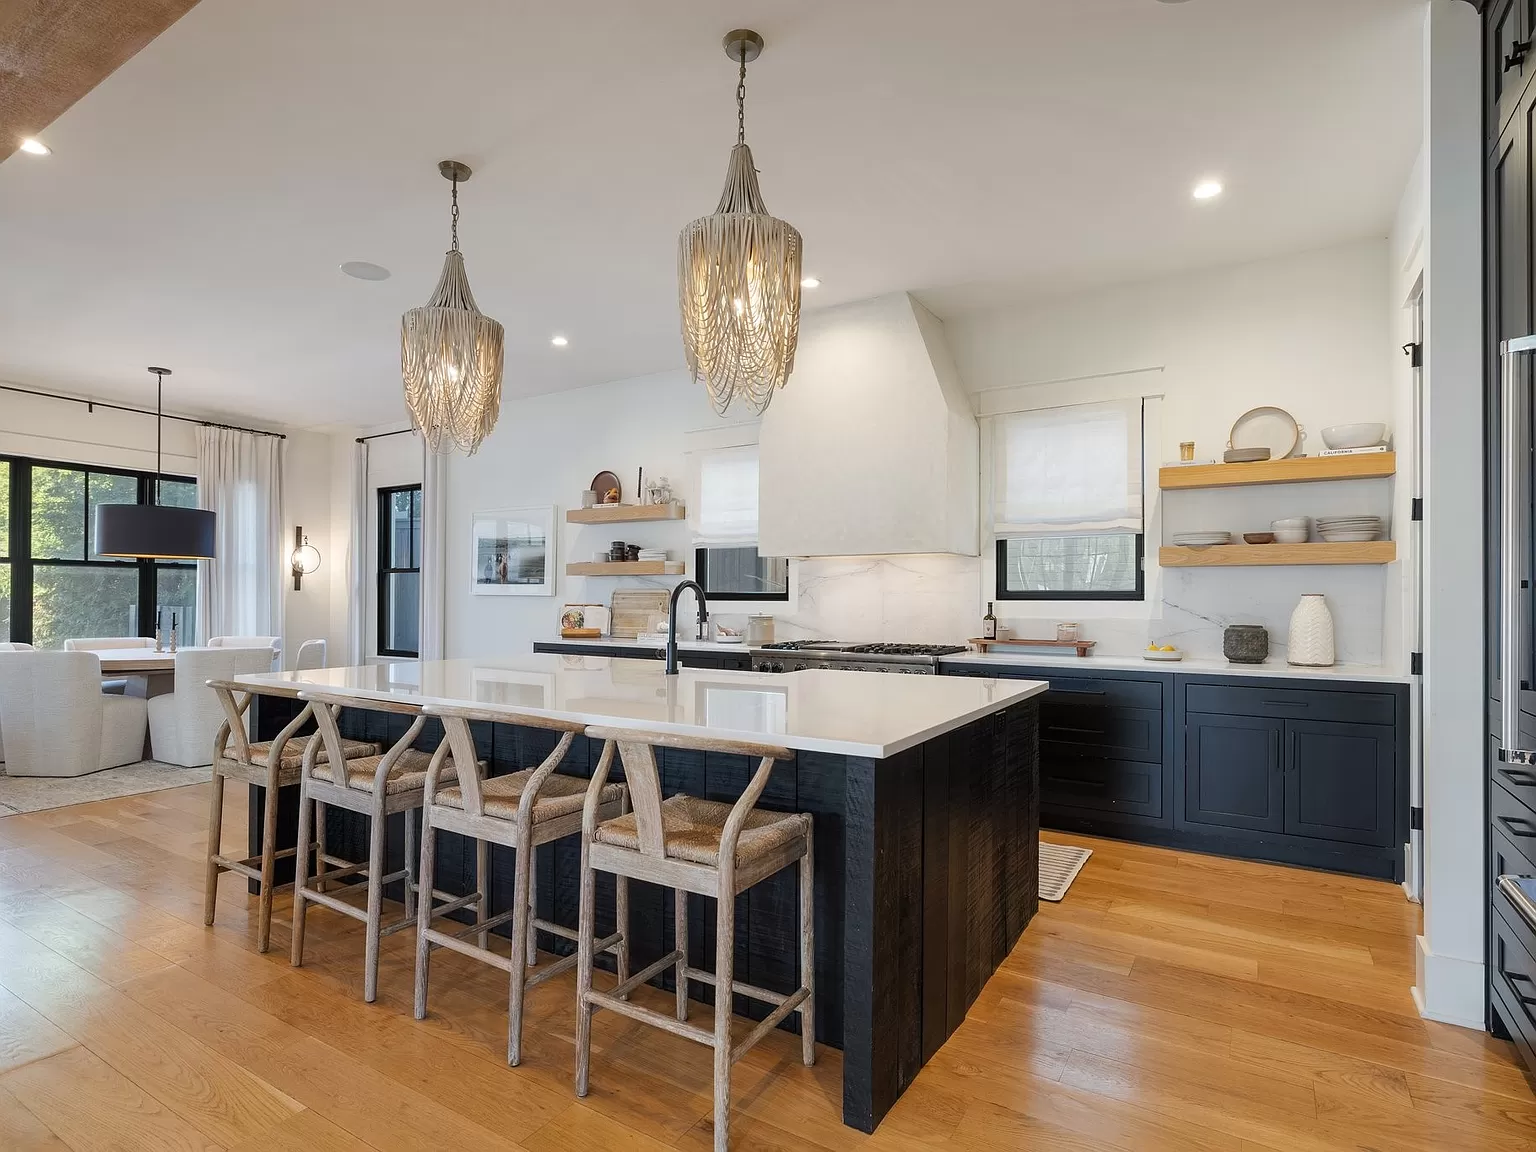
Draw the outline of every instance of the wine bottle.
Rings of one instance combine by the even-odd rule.
[[[982,639],[993,640],[997,639],[997,633],[998,623],[993,611],[993,602],[988,602],[986,615],[982,619]]]

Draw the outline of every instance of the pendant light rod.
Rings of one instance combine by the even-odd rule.
[[[169,368],[151,366],[147,370],[157,376],[157,396],[156,419],[157,444],[155,494],[155,503],[159,505],[161,497],[162,462],[163,410],[163,381],[165,376],[173,374]]]

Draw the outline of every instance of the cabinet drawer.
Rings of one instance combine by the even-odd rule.
[[[1495,896],[1491,956],[1493,970],[1490,975],[1493,986],[1519,1015],[1509,1023],[1527,1035],[1536,1032],[1536,958],[1532,958],[1531,949],[1536,946],[1536,938],[1500,892]]]
[[[1533,811],[1503,787],[1497,785],[1489,791],[1491,829],[1506,838],[1510,845],[1522,856],[1531,861],[1536,861],[1536,811]],[[1536,862],[1512,869],[1504,869],[1523,875],[1536,875]]]
[[[1043,749],[1067,754],[1082,753],[1162,763],[1162,710],[1113,707],[1078,702],[1078,696],[1058,700],[1048,693],[1043,700],[1040,711],[1040,736]]]
[[[1054,755],[1043,747],[1040,773],[1041,809],[1114,813],[1154,818],[1162,817],[1163,768],[1161,764],[1100,757]]]
[[[1186,711],[1245,716],[1263,716],[1384,725],[1395,723],[1395,698],[1388,694],[1302,689],[1243,687],[1192,683],[1187,687]]]
[[[1531,842],[1518,840],[1506,835],[1497,826],[1489,830],[1489,882],[1495,904],[1505,898],[1498,893],[1498,878],[1502,875],[1536,876],[1536,863],[1529,854],[1536,845]]]
[[[1098,677],[1068,676],[1039,672],[1037,678],[1049,680],[1050,688],[1041,700],[1046,704],[1053,703],[1108,706],[1120,708],[1161,710],[1163,703],[1163,686],[1161,682],[1126,680]]]
[[[1510,796],[1518,800],[1526,807],[1536,813],[1536,768],[1520,765],[1507,764],[1497,759],[1497,741],[1490,741],[1493,779],[1496,784],[1501,786]],[[1499,789],[1494,789],[1495,796]]]

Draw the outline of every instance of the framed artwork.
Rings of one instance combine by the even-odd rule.
[[[555,589],[555,508],[551,506],[480,511],[473,516],[471,570],[473,594],[496,595],[552,596]]]

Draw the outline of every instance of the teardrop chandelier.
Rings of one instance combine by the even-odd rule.
[[[695,382],[703,380],[720,415],[738,400],[760,415],[794,369],[801,298],[802,238],[794,226],[767,214],[750,150],[743,140],[746,64],[760,55],[764,40],[755,31],[740,29],[726,34],[723,47],[739,67],[737,91],[738,135],[729,160],[725,187],[714,214],[690,222],[679,236],[678,267],[681,326],[687,364]]]
[[[401,328],[401,361],[405,400],[413,424],[434,452],[449,452],[456,446],[471,456],[494,428],[499,414],[504,352],[503,325],[480,312],[473,299],[458,241],[458,184],[469,179],[473,171],[463,163],[446,159],[438,164],[440,174],[452,182],[452,240],[438,284],[427,304],[404,313]]]

